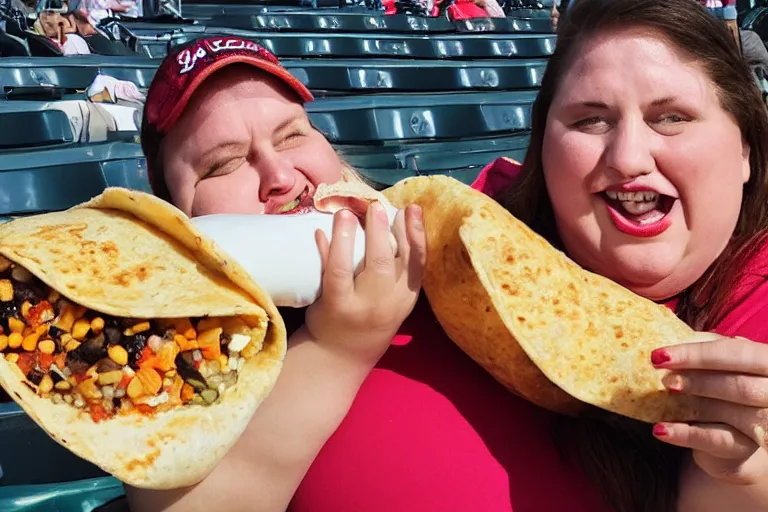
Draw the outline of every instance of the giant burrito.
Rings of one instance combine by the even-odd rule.
[[[55,441],[132,486],[165,490],[194,484],[203,479],[239,438],[257,408],[275,384],[286,350],[285,326],[271,299],[250,279],[240,265],[203,237],[180,211],[151,195],[120,189],[109,189],[91,201],[70,210],[14,220],[0,227],[0,385]]]
[[[543,407],[566,414],[582,413],[585,403],[646,422],[694,420],[697,416],[697,398],[668,392],[660,382],[665,373],[650,364],[651,350],[697,339],[704,342],[710,335],[695,332],[666,308],[637,295],[604,277],[585,271],[484,194],[445,176],[409,178],[383,192],[396,207],[416,202],[423,208],[428,245],[428,260],[423,286],[438,320],[452,340],[507,388]]]

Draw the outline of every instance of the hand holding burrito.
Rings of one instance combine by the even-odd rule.
[[[467,353],[510,390],[543,407],[563,413],[578,414],[587,403],[646,422],[692,420],[699,414],[700,402],[697,397],[669,393],[661,379],[669,372],[652,367],[650,355],[655,348],[689,342],[698,335],[666,308],[641,297],[603,277],[585,271],[518,220],[493,199],[449,177],[435,176],[406,179],[384,192],[395,206],[414,203],[423,207],[428,246],[427,268],[423,285],[433,310],[448,335]],[[712,335],[698,334],[699,338],[712,339]]]

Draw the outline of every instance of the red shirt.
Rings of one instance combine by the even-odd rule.
[[[560,459],[549,433],[554,414],[527,403],[503,388],[450,341],[437,323],[424,298],[401,328],[390,348],[362,386],[347,417],[322,449],[295,495],[289,510],[296,512],[467,512],[471,511],[556,512],[600,512],[608,510],[579,468]],[[741,297],[718,330],[724,334],[736,334],[768,342],[768,322],[758,320],[768,307],[768,286],[764,272],[740,289]],[[520,168],[514,162],[499,159],[485,169],[473,186],[492,195],[508,182]],[[768,250],[762,254],[754,276],[768,268]]]

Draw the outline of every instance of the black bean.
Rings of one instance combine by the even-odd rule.
[[[53,339],[58,339],[65,331],[54,325],[50,325],[48,331],[49,336]]]
[[[70,354],[73,352],[69,352],[67,356],[67,365],[73,375],[83,374],[88,370],[91,365],[84,361],[78,359],[74,359],[70,358]]]
[[[115,345],[121,342],[122,333],[118,328],[114,327],[105,327],[104,332],[105,337],[107,345]]]
[[[0,302],[0,323],[5,331],[9,333],[8,318],[13,317],[18,318],[19,314],[19,308],[17,303],[13,301],[7,302]]]
[[[121,399],[117,397],[113,397],[112,400],[112,402],[115,408],[118,409],[120,408],[121,403]]]
[[[122,335],[120,344],[125,348],[128,355],[128,362],[131,367],[135,369],[137,368],[137,362],[140,358],[146,344],[147,337],[142,333],[138,334],[132,335]]]
[[[103,339],[100,343],[96,338],[92,340],[87,340],[82,343],[74,350],[67,353],[67,363],[70,365],[75,362],[82,362],[90,366],[96,363],[107,356],[107,351],[103,343]]]
[[[63,378],[59,373],[55,371],[50,371],[49,374],[54,384],[55,384],[63,380]]]
[[[35,385],[39,385],[44,375],[44,373],[37,369],[32,369],[27,375],[27,380],[31,383]]]
[[[46,295],[42,287],[39,286],[34,283],[25,283],[17,281],[13,282],[14,288],[14,298],[17,302],[21,303],[25,301],[28,301],[35,304],[45,299]]]
[[[183,353],[179,353],[175,358],[175,362],[178,373],[185,381],[199,391],[208,387],[205,379],[195,367],[184,357]]]
[[[121,322],[122,321],[118,318],[110,316],[104,316],[105,327],[112,327],[116,328],[120,331]]]

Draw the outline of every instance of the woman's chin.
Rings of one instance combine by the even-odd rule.
[[[637,294],[655,301],[659,301],[673,297],[689,286],[685,277],[678,274],[681,267],[681,255],[649,250],[649,247],[641,248],[637,247],[631,248],[626,247],[612,255],[611,259],[602,261],[603,267],[597,273],[608,277]]]

